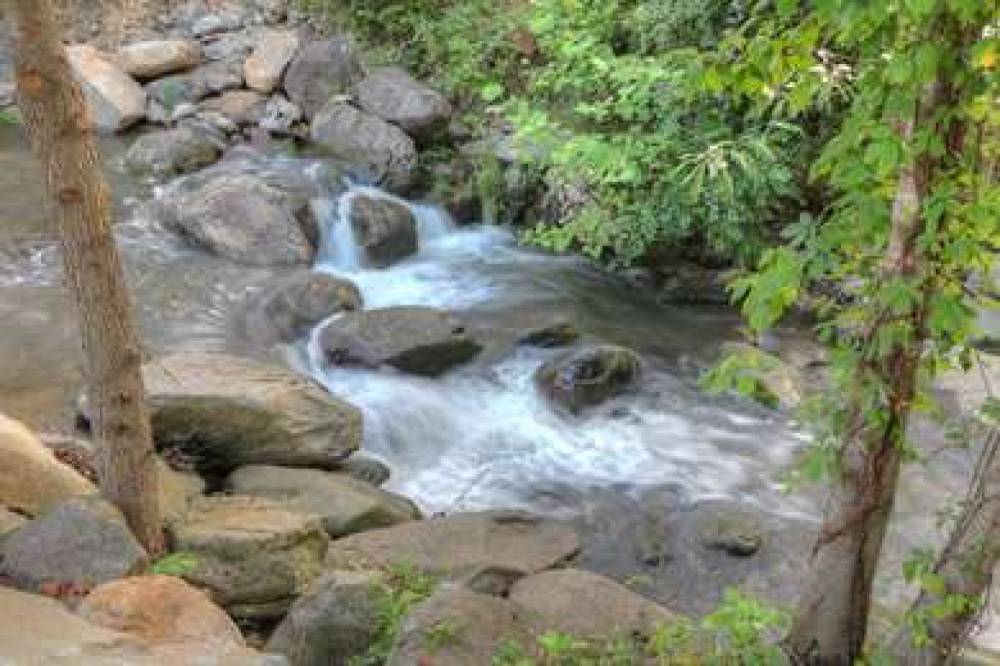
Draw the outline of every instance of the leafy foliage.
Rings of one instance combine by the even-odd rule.
[[[22,120],[18,111],[14,108],[7,109],[0,109],[0,125],[10,125],[21,124]]]

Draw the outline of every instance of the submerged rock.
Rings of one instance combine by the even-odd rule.
[[[717,500],[700,502],[694,510],[693,525],[699,540],[705,547],[718,550],[734,556],[745,557],[753,555],[761,548],[764,538],[763,527],[757,514],[731,501]]]
[[[320,332],[319,343],[327,363],[336,366],[356,366],[372,368],[388,365],[409,373],[430,376],[435,376],[472,359],[483,347],[470,335],[464,323],[446,311],[421,307],[396,307],[361,312],[347,312],[333,320]]]
[[[0,507],[5,507],[30,516],[37,515],[53,505],[72,497],[96,493],[96,487],[75,470],[57,459],[52,452],[25,426],[20,422],[0,414]]]
[[[543,364],[535,373],[535,384],[548,399],[575,414],[620,394],[635,384],[641,374],[641,361],[636,353],[628,349],[612,345],[601,345],[566,352]]]
[[[157,447],[179,452],[190,457],[198,468],[209,473],[228,472],[242,465],[263,464],[333,467],[359,447],[361,435],[361,414],[355,407],[330,395],[312,381],[288,370],[225,354],[180,352],[151,361],[143,370],[150,408],[154,437]]]
[[[295,603],[275,630],[267,644],[267,651],[287,656],[293,666],[326,666],[348,663],[349,658],[364,656],[376,637],[379,625],[379,607],[385,596],[382,586],[384,577],[379,572],[357,572],[340,571],[327,574],[315,581]]]
[[[274,499],[320,517],[330,537],[337,537],[382,527],[386,527],[421,518],[421,514],[415,504],[406,498],[380,489],[344,473],[331,473],[318,470],[297,469],[269,466],[250,466],[239,468],[226,479],[225,488],[232,493]]]
[[[519,512],[495,512],[456,514],[445,517],[404,523],[393,527],[369,531],[333,541],[328,554],[327,566],[334,569],[384,569],[394,563],[405,562],[427,573],[453,579],[490,567],[519,571],[528,574],[554,567],[570,559],[578,551],[579,541],[575,530],[560,522]]]
[[[8,535],[0,545],[0,573],[26,589],[37,589],[46,584],[94,585],[131,575],[144,569],[148,562],[147,554],[133,536],[119,510],[106,501],[93,497],[67,500]]]
[[[250,497],[212,497],[202,499],[192,510],[185,521],[170,530],[175,550],[192,555],[194,568],[183,576],[189,581],[212,591],[214,599],[236,617],[261,619],[281,617],[294,601],[322,571],[328,540],[319,518],[291,510],[286,506]]]
[[[317,111],[312,121],[311,138],[313,142],[329,151],[336,156],[368,171],[377,183],[397,191],[407,188],[413,179],[418,163],[418,157],[416,147],[412,139],[397,127],[373,115],[368,114],[336,98]]]
[[[361,109],[398,126],[411,136],[420,140],[430,139],[436,134],[444,133],[448,126],[453,110],[449,102],[438,92],[413,78],[403,69],[396,67],[384,67],[372,72],[354,88],[354,98]]]
[[[146,93],[132,78],[93,47],[85,45],[67,47],[67,54],[74,73],[81,83],[86,101],[89,108],[91,121],[98,130],[108,132],[119,132],[137,123],[144,118],[146,110]]]
[[[127,73],[138,79],[150,79],[195,67],[201,60],[200,46],[194,41],[180,39],[175,40],[154,40],[138,42],[124,46],[118,53],[118,61]]]
[[[384,268],[406,257],[416,253],[418,248],[417,222],[411,210],[402,203],[392,199],[362,195],[351,196],[349,218],[356,243],[363,249],[366,261],[369,265],[380,268]]]
[[[153,132],[141,136],[133,142],[125,156],[125,166],[131,172],[140,175],[152,175],[160,177],[168,177],[198,170],[215,162],[221,154],[221,147],[216,139],[208,134],[187,126]]]
[[[518,340],[519,344],[534,346],[544,348],[551,348],[567,346],[572,344],[580,338],[580,332],[574,323],[565,319],[558,318],[528,330]]]
[[[328,40],[309,43],[298,54],[288,67],[284,79],[284,88],[290,99],[302,108],[307,118],[312,119],[333,95],[345,93],[363,77],[363,70],[354,47],[346,38],[334,38]]]
[[[362,306],[361,293],[355,284],[346,279],[323,273],[302,271],[270,285],[250,298],[245,307],[243,322],[249,338],[258,344],[290,343],[303,337],[320,322],[338,312],[360,310]]]

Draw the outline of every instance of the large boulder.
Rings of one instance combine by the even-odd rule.
[[[297,32],[290,30],[267,30],[258,35],[253,53],[244,63],[244,74],[247,87],[260,93],[269,94],[277,88],[286,69],[299,48],[300,40]]]
[[[387,662],[388,666],[409,666],[415,664],[433,664],[437,666],[461,666],[496,663],[495,656],[504,645],[513,644],[531,647],[536,641],[519,605],[503,598],[477,593],[457,585],[443,585],[429,598],[417,606],[404,620]],[[430,638],[443,629],[448,636],[438,642]]]
[[[148,564],[147,554],[131,533],[120,511],[106,501],[96,498],[75,498],[62,503],[8,535],[0,545],[0,573],[27,589],[37,589],[46,584],[93,585],[113,580],[141,572]]]
[[[160,201],[160,218],[166,226],[179,232],[191,242],[219,255],[247,265],[303,265],[311,263],[315,250],[308,231],[308,198],[273,186],[257,175],[221,169],[193,180],[188,187],[175,189]]]
[[[158,448],[184,452],[202,471],[226,473],[242,465],[263,464],[333,467],[359,447],[361,436],[361,414],[355,407],[330,395],[312,381],[288,370],[225,354],[181,352],[150,361],[143,372],[149,402],[154,436]]]
[[[298,54],[288,67],[284,79],[284,88],[290,99],[302,108],[307,118],[312,119],[333,95],[345,93],[363,77],[363,70],[353,45],[345,38],[334,38],[328,40],[309,43]]]
[[[597,405],[620,394],[636,384],[641,372],[641,361],[636,353],[628,349],[612,345],[600,345],[569,351],[561,354],[540,366],[535,375],[536,386],[549,400],[573,413],[578,413],[589,407]]]
[[[131,172],[138,175],[151,175],[159,177],[168,177],[197,170],[215,162],[221,154],[221,146],[211,135],[188,126],[180,127],[153,132],[140,136],[131,146],[125,156],[125,166]]]
[[[379,625],[379,609],[385,597],[383,589],[383,576],[375,572],[336,571],[329,573],[314,581],[306,593],[298,599],[275,630],[266,646],[267,652],[285,655],[293,666],[328,666],[348,663],[351,658],[364,656],[376,636]]]
[[[156,80],[146,86],[148,95],[170,113],[181,104],[193,104],[211,95],[241,88],[244,84],[242,63],[238,60],[212,62],[185,73],[174,75]]]
[[[373,115],[364,112],[335,98],[316,113],[311,125],[311,138],[313,142],[329,151],[334,155],[350,163],[366,169],[377,182],[395,190],[405,190],[412,181],[418,162],[416,146],[411,138],[397,127]]]
[[[319,343],[327,363],[334,366],[358,366],[372,368],[387,365],[412,374],[435,376],[472,359],[483,347],[470,335],[464,323],[448,312],[427,307],[393,307],[361,312],[347,312],[330,321],[319,334]]]
[[[220,641],[148,642],[129,632],[121,632],[95,625],[68,610],[64,605],[53,599],[0,586],[0,663],[14,665],[33,665],[140,666],[178,666],[182,664],[211,664],[215,666],[279,666],[286,663],[276,656],[261,655],[247,648],[220,650]],[[183,617],[192,617],[191,613],[183,612]]]
[[[277,343],[290,343],[301,338],[325,319],[338,312],[361,310],[362,299],[359,289],[349,280],[322,273],[302,271],[269,285],[249,298],[242,316],[244,329],[251,340],[265,346]]]
[[[414,79],[403,69],[396,67],[387,67],[373,71],[354,88],[354,98],[360,108],[398,126],[418,140],[428,139],[446,130],[453,111],[449,102],[439,93],[428,86]]]
[[[201,53],[199,45],[193,41],[181,39],[153,40],[134,43],[124,46],[118,53],[118,62],[128,74],[138,79],[150,79],[191,68],[200,63]]]
[[[199,652],[206,657],[245,653],[246,643],[238,627],[221,608],[212,603],[206,594],[174,576],[143,575],[103,584],[92,591],[82,602],[78,609],[79,614],[94,625],[126,633],[152,645],[182,648],[187,644],[199,644],[203,649]]]
[[[28,515],[37,515],[52,505],[75,496],[96,493],[96,487],[72,468],[59,461],[47,447],[22,423],[0,414],[0,505]]]
[[[236,617],[251,619],[268,619],[282,616],[295,600],[322,571],[328,540],[319,518],[291,510],[285,506],[254,498],[237,496],[225,497],[202,498],[192,509],[183,523],[173,526],[170,531],[175,550],[192,555],[193,567],[183,575],[190,582],[211,591],[214,599]]]
[[[67,54],[75,75],[82,85],[91,120],[97,130],[108,132],[119,132],[137,123],[145,117],[146,109],[146,94],[140,85],[107,58],[91,46],[80,45],[67,48]]]
[[[352,229],[355,241],[363,250],[366,263],[373,267],[384,268],[399,260],[416,253],[418,248],[417,222],[411,210],[401,202],[394,199],[358,194],[351,196],[348,219]]]
[[[583,638],[608,640],[624,635],[651,635],[657,626],[676,620],[676,616],[667,609],[611,579],[594,573],[575,569],[561,569],[541,572],[515,581],[509,593],[509,599],[519,605],[533,616],[532,621],[538,632],[555,631]]]
[[[338,537],[377,528],[390,526],[421,518],[420,510],[407,498],[380,489],[344,473],[331,473],[318,470],[296,469],[271,466],[248,466],[236,470],[226,480],[225,487],[229,492],[278,500],[290,506],[321,517],[325,528],[331,537]]]
[[[579,549],[579,539],[574,529],[562,523],[517,512],[485,512],[453,515],[446,517],[403,523],[396,526],[357,534],[334,541],[329,550],[327,561],[329,567],[335,569],[383,569],[397,562],[405,562],[424,572],[448,578],[457,579],[487,568],[497,568],[529,574],[548,569],[569,560]]]

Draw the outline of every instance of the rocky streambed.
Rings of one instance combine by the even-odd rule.
[[[502,142],[474,145],[452,127],[450,101],[399,69],[366,67],[348,38],[317,35],[275,1],[207,11],[192,4],[163,20],[169,39],[130,45],[114,58],[80,46],[73,58],[103,128],[132,131],[102,143],[122,222],[117,227],[149,360],[145,370],[162,473],[163,502],[173,550],[193,556],[182,576],[259,637],[257,647],[287,656],[293,664],[337,663],[369,649],[378,588],[401,561],[449,582],[406,620],[389,662],[421,663],[426,631],[455,616],[475,619],[433,663],[484,664],[505,637],[526,642],[550,628],[588,635],[644,631],[675,613],[705,614],[734,585],[781,604],[793,601],[819,510],[811,490],[783,493],[783,479],[804,441],[786,413],[700,392],[697,375],[740,335],[738,315],[719,305],[665,305],[631,276],[613,275],[578,258],[546,255],[519,246],[510,227],[485,223],[457,164],[448,188],[428,191],[419,170],[422,149],[445,141],[461,153],[495,149],[514,174],[518,162]],[[40,431],[40,439],[9,418],[0,422],[0,508],[0,573],[22,589],[88,595],[79,616],[0,588],[0,614],[25,609],[60,627],[81,656],[93,659],[110,640],[154,662],[216,654],[239,663],[263,663],[224,613],[191,603],[209,631],[157,633],[129,620],[160,595],[186,605],[190,589],[153,578],[120,579],[149,564],[111,507],[88,496],[92,445],[72,428],[82,381],[73,309],[61,284],[58,250],[45,220],[37,178],[18,128],[0,127],[0,317],[0,411]],[[898,566],[910,548],[937,539],[932,510],[960,493],[970,466],[970,452],[950,452],[933,470],[911,469],[879,584],[886,618],[906,600]],[[775,343],[789,366],[771,385],[790,401],[822,360],[797,331],[777,331]],[[17,624],[0,622],[0,656],[43,655],[15,638]],[[523,192],[512,177],[507,210],[524,209]],[[163,624],[170,608],[153,604],[153,622]],[[35,476],[27,485],[9,480],[27,469]],[[936,429],[926,429],[927,447],[942,443]]]

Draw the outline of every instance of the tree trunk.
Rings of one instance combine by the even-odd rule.
[[[947,545],[940,555],[934,571],[944,582],[944,594],[935,594],[925,589],[920,594],[910,610],[911,615],[922,619],[929,640],[918,646],[917,636],[909,626],[896,635],[891,651],[902,664],[917,666],[936,666],[945,664],[958,653],[979,615],[979,606],[969,606],[939,617],[933,610],[940,607],[945,596],[959,595],[969,601],[980,602],[986,596],[1000,553],[1000,429],[993,428],[987,436],[974,479],[960,515]]]
[[[111,205],[82,92],[72,74],[54,19],[50,0],[7,0],[7,15],[15,29],[15,71],[20,107],[32,146],[44,172],[44,179],[61,237],[65,272],[79,307],[86,371],[94,429],[101,447],[99,474],[102,493],[122,510],[139,541],[154,555],[162,550],[162,533],[157,502],[156,464],[142,382],[140,345],[133,323],[126,285],[112,231]]]
[[[845,436],[838,484],[828,500],[824,520],[810,562],[810,570],[785,647],[794,661],[807,664],[851,665],[862,653],[867,629],[872,583],[896,490],[908,418],[915,391],[919,357],[927,335],[924,326],[925,308],[920,304],[908,315],[913,337],[891,349],[887,355],[858,368],[858,376],[873,375],[886,390],[885,425],[876,429],[866,424],[864,404],[857,399],[852,402],[853,427]],[[935,166],[933,158],[925,153],[916,155],[913,163],[901,168],[891,216],[888,244],[880,276],[882,280],[904,279],[911,281],[923,273],[917,241],[923,226],[921,211]],[[933,118],[947,98],[943,84],[933,84],[924,91],[912,117],[899,125],[902,141],[910,146],[916,129]],[[878,316],[866,332],[866,343],[877,337],[880,327],[899,323],[887,315]],[[927,278],[920,287],[925,301],[934,285]]]

